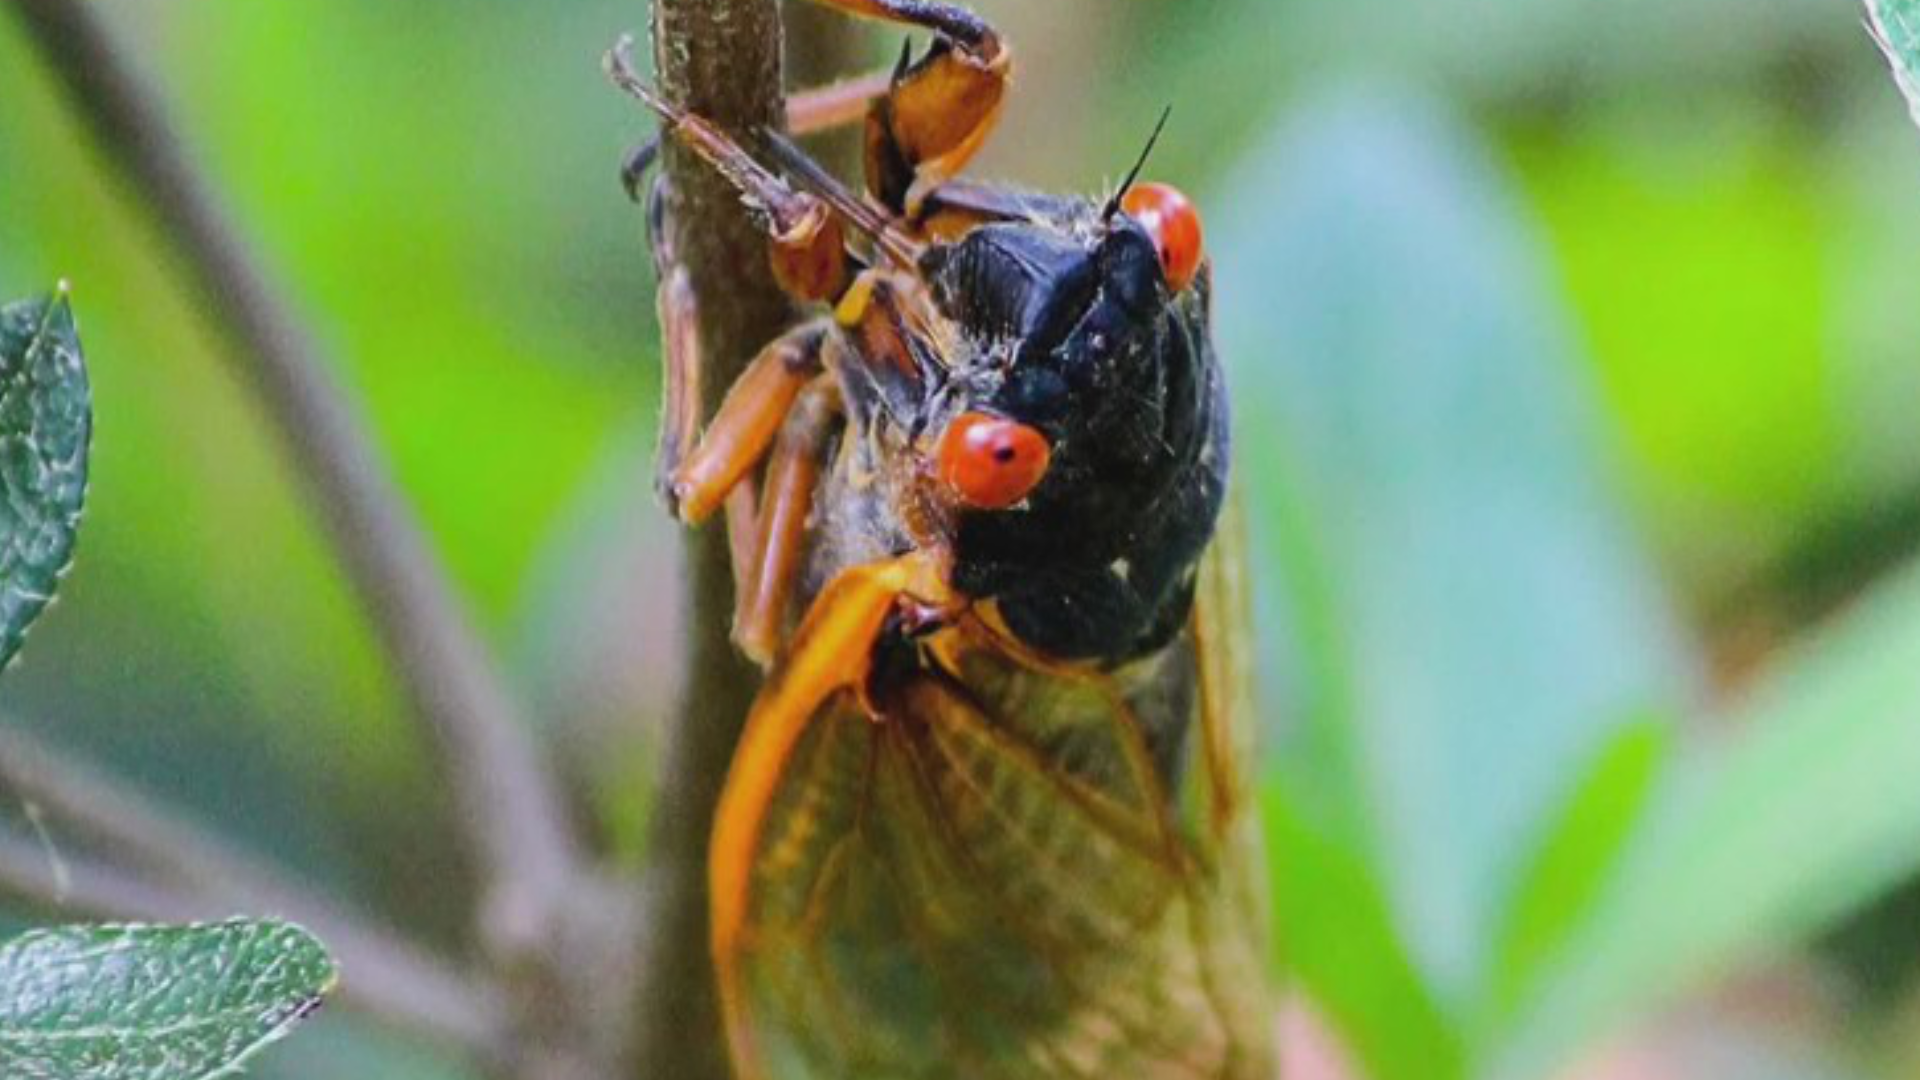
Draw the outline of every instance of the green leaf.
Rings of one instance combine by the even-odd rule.
[[[1669,748],[1669,725],[1650,719],[1622,728],[1602,751],[1565,806],[1554,819],[1514,895],[1498,947],[1488,1023],[1511,1016],[1524,1001],[1542,968],[1558,955],[1601,896],[1644,811]]]
[[[229,1074],[314,1011],[336,982],[336,969],[323,947],[303,930],[280,922],[241,921],[182,927],[71,927],[31,932],[0,948],[0,1074],[19,1080],[196,1080]]]
[[[1686,654],[1605,476],[1590,390],[1563,309],[1540,282],[1552,280],[1510,185],[1472,133],[1425,98],[1374,96],[1313,103],[1259,148],[1211,211],[1219,333],[1235,396],[1238,466],[1253,513],[1260,565],[1280,571],[1263,609],[1276,631],[1265,667],[1285,673],[1291,698],[1277,712],[1301,725],[1283,733],[1277,763],[1310,822],[1327,825],[1385,887],[1392,921],[1446,1013],[1472,1016],[1490,990],[1493,951],[1532,843],[1618,725],[1679,698]],[[1369,1016],[1370,1033],[1347,1032],[1355,1046],[1395,1037],[1392,1017]],[[1348,935],[1352,928],[1332,917],[1325,926],[1289,927],[1291,937]]]
[[[1383,1080],[1448,1080],[1465,1075],[1461,1040],[1427,990],[1401,942],[1378,880],[1354,850],[1321,833],[1292,806],[1281,783],[1263,786],[1262,804],[1274,904],[1274,937],[1286,966],[1306,985],[1331,1022],[1347,1036],[1367,1076]]]
[[[91,407],[88,383],[72,313],[64,286],[49,298],[0,306],[0,668],[17,652],[29,625],[45,608],[71,559],[86,490]]]
[[[1557,253],[1556,273],[1580,318],[1621,447],[1632,464],[1636,488],[1671,553],[1690,558],[1675,571],[1693,596],[1708,595],[1752,569],[1742,558],[1761,558],[1806,526],[1847,470],[1849,440],[1839,419],[1852,384],[1836,366],[1832,314],[1854,306],[1837,294],[1832,270],[1835,208],[1846,200],[1811,157],[1772,137],[1763,116],[1739,113],[1701,124],[1655,108],[1613,121],[1523,138],[1516,156]]]
[[[1702,982],[1829,925],[1920,870],[1920,672],[1920,573],[1918,568],[1882,590],[1783,667],[1740,714],[1717,726],[1744,733],[1739,744],[1716,755],[1698,753],[1677,767],[1590,925],[1567,950],[1568,961],[1536,1001],[1493,1075],[1519,1080],[1546,1075],[1575,1048]]]
[[[1891,65],[1895,80],[1908,102],[1916,121],[1920,124],[1920,0],[1868,0],[1869,26]]]

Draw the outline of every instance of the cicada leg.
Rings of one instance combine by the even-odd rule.
[[[771,661],[800,559],[813,492],[841,412],[839,385],[821,366],[821,350],[830,324],[815,320],[780,337],[760,353],[731,388],[713,420],[670,473],[664,489],[676,514],[687,523],[700,523],[722,505],[726,509],[736,588],[734,639],[745,654],[765,668]],[[670,393],[664,430],[690,429],[698,398]],[[748,477],[764,459],[767,463],[762,492],[756,497]],[[663,458],[688,439],[664,438]],[[669,371],[685,361],[669,349]],[[668,382],[692,380],[691,373]]]
[[[680,510],[676,491],[679,471],[697,447],[701,417],[701,374],[703,367],[698,331],[697,297],[685,268],[667,261],[670,256],[663,256],[656,296],[658,319],[662,329],[663,353],[662,413],[656,457],[655,487],[678,514]],[[665,237],[664,231],[656,231],[655,236]]]
[[[734,1065],[741,1078],[760,1077],[740,974],[742,939],[749,915],[751,874],[769,808],[802,737],[828,700],[845,691],[860,691],[867,678],[875,646],[891,616],[905,605],[920,610],[945,606],[949,601],[942,571],[932,555],[916,553],[883,562],[856,566],[841,572],[822,589],[758,695],[736,751],[718,804],[709,854],[710,941]]]
[[[664,344],[663,404],[656,460],[656,487],[676,515],[684,513],[682,491],[691,491],[704,501],[722,500],[725,510],[732,567],[739,591],[749,590],[757,557],[756,494],[751,483],[742,482],[765,447],[753,445],[751,411],[779,405],[779,380],[763,377],[757,394],[742,393],[735,410],[701,437],[701,356],[698,329],[698,300],[687,272],[672,252],[670,234],[659,220],[666,202],[656,187],[652,229],[659,280],[657,303]],[[810,348],[814,364],[818,363],[817,347],[782,338],[766,351],[784,363],[801,363]],[[734,460],[735,475],[701,487],[689,483],[722,459]],[[692,476],[682,475],[691,461],[703,463]]]
[[[734,639],[744,653],[763,667],[770,665],[777,648],[792,588],[800,567],[806,527],[819,477],[842,414],[841,391],[832,374],[821,374],[808,384],[790,409],[768,461],[759,505],[757,539],[746,576],[737,581],[739,603],[734,622]]]
[[[714,417],[669,473],[667,492],[673,511],[685,522],[698,525],[723,505],[728,496],[766,456],[802,389],[822,372],[821,350],[831,325],[815,320],[790,330],[765,347],[732,385]],[[670,390],[667,403],[670,412],[698,411],[698,399],[693,395]],[[697,415],[670,416],[665,428],[683,430],[697,422]],[[668,366],[670,374],[685,363],[684,355],[675,356],[670,328]],[[680,379],[689,382],[696,376],[688,371]]]
[[[927,193],[958,174],[978,151],[996,123],[1011,75],[1011,55],[992,26],[960,5],[929,0],[815,0],[844,13],[927,29],[936,37],[919,61],[904,53],[891,75],[867,76],[793,95],[787,103],[787,127],[795,135],[815,133],[866,118],[865,172],[869,191],[896,216],[916,217]],[[780,247],[800,247],[817,262],[825,256],[828,238],[818,235],[810,223],[792,235],[797,225],[816,218],[811,196],[789,191],[708,122],[670,106],[636,77],[625,59],[623,42],[607,57],[610,76],[667,120],[670,132],[714,164],[774,219],[777,267]],[[623,165],[622,177],[629,193],[637,198],[643,176],[658,155],[658,139],[639,145]]]
[[[1010,51],[990,25],[962,6],[930,0],[816,0],[845,13],[932,30],[935,36],[932,46],[916,63],[904,55],[886,96],[876,101],[867,113],[866,170],[869,190],[896,214],[913,216],[924,193],[958,173],[979,149],[997,120],[1011,73]]]
[[[810,192],[797,191],[758,162],[727,133],[711,122],[668,101],[635,74],[630,59],[631,40],[623,37],[605,59],[608,77],[659,116],[667,133],[722,174],[738,191],[770,239],[770,262],[775,278],[783,290],[800,301],[835,300],[845,290],[852,277],[852,261],[846,250],[844,225],[824,200]],[[631,190],[637,188],[637,168],[643,171],[648,159],[643,155],[630,160],[623,171]]]
[[[786,106],[787,129],[791,135],[804,136],[822,133],[862,121],[872,104],[890,91],[893,79],[892,72],[882,71],[790,94]]]
[[[786,128],[791,135],[803,137],[832,131],[863,120],[871,104],[888,93],[892,84],[892,72],[881,71],[792,93],[786,103]],[[633,148],[623,161],[620,174],[623,186],[634,201],[640,202],[646,177],[658,159],[661,146],[661,138],[657,134],[646,139]]]

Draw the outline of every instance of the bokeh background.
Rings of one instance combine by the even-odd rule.
[[[1022,59],[1010,114],[979,172],[1091,193],[1123,173],[1163,104],[1175,113],[1150,171],[1194,192],[1207,216],[1239,417],[1239,479],[1251,513],[1267,743],[1262,770],[1279,955],[1301,998],[1286,1023],[1309,1076],[1799,1080],[1914,1076],[1920,1064],[1920,580],[1904,567],[1920,538],[1920,140],[1848,0],[1431,0],[1398,6],[1327,0],[981,0]],[[182,115],[188,136],[365,401],[386,452],[610,851],[639,858],[659,715],[673,696],[675,540],[646,493],[658,356],[641,219],[614,181],[620,154],[650,126],[601,80],[597,57],[618,31],[644,25],[642,0],[540,5],[492,0],[117,0],[102,6]],[[137,196],[107,184],[14,25],[0,17],[0,295],[73,281],[98,408],[93,488],[76,570],[5,685],[0,717],[115,770],[320,888],[450,951],[461,948],[470,882],[434,768],[276,450],[154,246]],[[356,1017],[333,1013],[255,1067],[260,1077],[462,1078],[458,1064]],[[899,38],[871,29],[830,44],[810,17],[793,39],[796,70],[855,72],[886,61]]]

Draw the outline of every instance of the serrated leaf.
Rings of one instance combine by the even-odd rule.
[[[47,298],[0,306],[0,668],[17,653],[28,627],[50,602],[59,579],[71,560],[86,490],[91,420],[90,393],[73,315],[64,288]]]
[[[1895,80],[1908,101],[1916,122],[1920,124],[1920,0],[1868,0],[1869,26],[1891,65]]]
[[[61,928],[31,932],[0,948],[0,1075],[13,1080],[197,1080],[227,1075],[315,1010],[336,981],[336,968],[322,945],[300,928],[279,922],[239,920],[224,923],[178,927],[106,926]]]

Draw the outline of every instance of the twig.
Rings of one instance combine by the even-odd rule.
[[[277,915],[299,923],[320,937],[341,965],[341,1001],[380,1022],[428,1035],[484,1057],[499,1053],[500,1011],[498,998],[459,975],[378,934],[364,934],[306,911],[287,909],[251,909],[249,915]],[[58,917],[155,922],[186,922],[227,918],[236,913],[232,902],[157,885],[145,878],[98,861],[61,853],[56,861],[46,846],[7,830],[0,830],[0,897],[32,905]]]
[[[12,0],[12,5],[99,149],[154,219],[160,238],[227,345],[225,356],[271,417],[386,650],[392,672],[405,688],[444,760],[467,836],[488,886],[478,921],[493,953],[517,961],[534,952],[560,916],[580,858],[555,783],[414,518],[399,496],[361,418],[285,297],[274,287],[183,150],[169,118],[98,19],[99,5],[79,0]]]
[[[124,780],[110,778],[57,752],[22,732],[17,723],[0,715],[0,807],[15,797],[113,849],[119,856],[159,878],[170,880],[197,892],[272,904],[285,910],[301,893],[274,874],[164,807],[134,791]]]
[[[683,667],[689,676],[664,755],[642,896],[642,982],[638,993],[635,1060],[646,1075],[692,1080],[724,1080],[728,1076],[708,952],[705,857],[715,803],[759,677],[728,640],[733,586],[725,532],[716,524],[691,535],[684,553],[691,586]],[[793,311],[770,277],[764,237],[744,215],[736,191],[671,142],[664,154],[669,239],[700,298],[703,406],[709,415],[754,351],[788,325]],[[783,123],[781,24],[776,0],[654,0],[652,21],[658,86],[666,97],[731,131]]]
[[[44,842],[0,828],[0,898],[75,917],[133,921],[184,922],[212,915],[211,907],[180,892],[154,884],[137,875],[107,865],[54,850]]]
[[[0,718],[0,797],[17,797],[105,845],[143,870],[148,878],[136,878],[123,871],[91,870],[95,884],[114,885],[103,897],[168,897],[161,889],[169,886],[194,899],[202,917],[215,907],[238,909],[290,918],[316,934],[344,961],[349,992],[395,1004],[401,1015],[426,1034],[482,1056],[492,1056],[503,1016],[497,994],[390,932],[313,897],[313,891],[296,888],[277,873],[234,850],[172,811],[21,733],[17,725]],[[152,912],[145,918],[165,918],[165,912]]]

